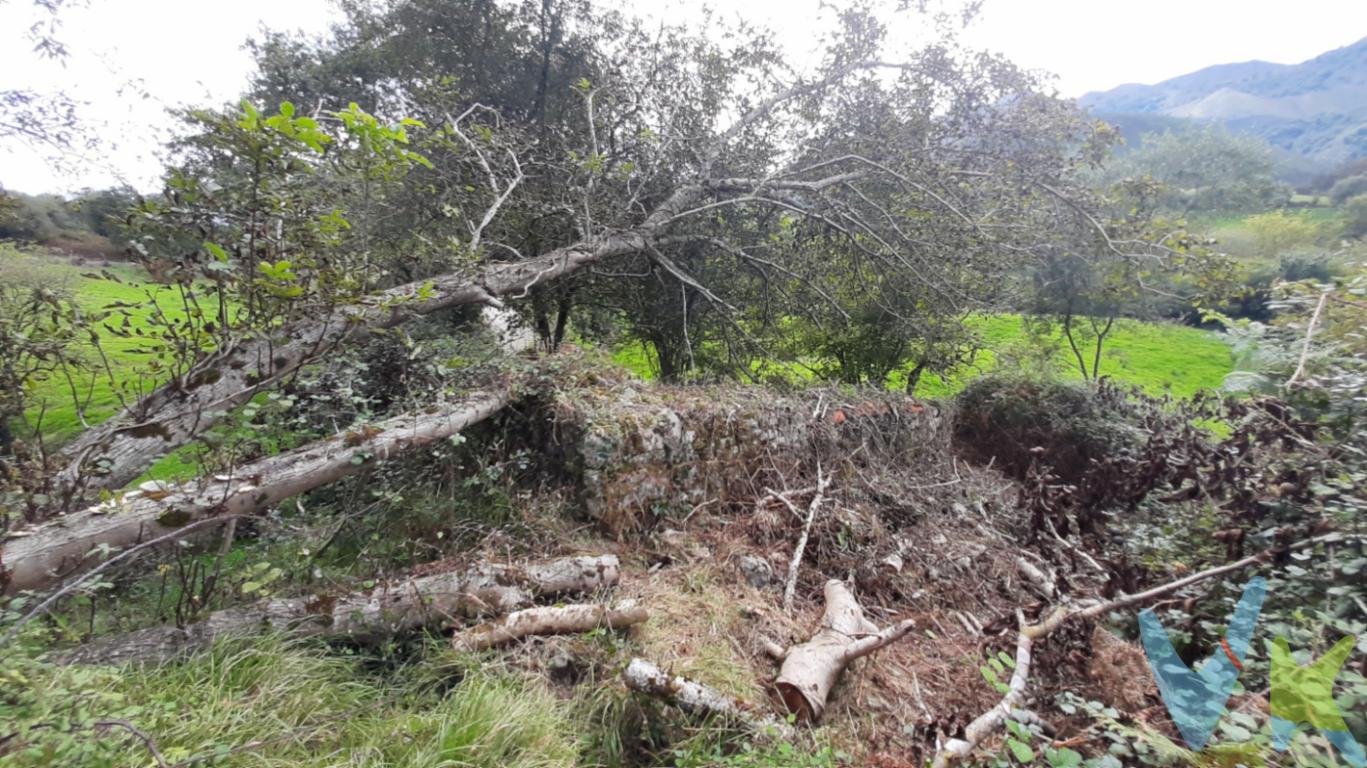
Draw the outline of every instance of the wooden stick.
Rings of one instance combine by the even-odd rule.
[[[810,503],[804,526],[789,567],[783,600],[783,609],[785,613],[791,614],[797,579],[816,513],[824,497],[824,493],[830,480],[829,476],[824,476],[818,463],[818,482],[815,495]]]
[[[1331,292],[1326,291],[1321,294],[1309,323],[1297,367],[1289,380],[1285,383],[1285,388],[1289,389],[1297,384],[1299,379],[1303,375],[1310,351],[1313,337],[1322,312]]]

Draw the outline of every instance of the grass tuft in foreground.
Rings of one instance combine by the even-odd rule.
[[[125,725],[132,725],[154,743],[168,764],[191,760],[203,765],[270,767],[372,766],[553,768],[575,764],[579,748],[572,706],[555,698],[541,683],[519,676],[468,669],[452,688],[410,674],[411,668],[369,671],[361,658],[334,654],[321,646],[268,637],[249,641],[227,641],[182,663],[142,668],[62,667],[24,657],[0,660],[5,692],[0,699],[0,765],[47,766],[97,766],[142,768],[154,762],[147,745]]]

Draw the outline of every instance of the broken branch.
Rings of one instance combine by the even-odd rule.
[[[1044,638],[1064,624],[1076,619],[1089,619],[1175,592],[1187,586],[1254,565],[1269,561],[1276,552],[1302,549],[1343,539],[1340,534],[1326,534],[1289,545],[1261,552],[1231,563],[1211,568],[1148,590],[1108,601],[1068,609],[1062,606],[1056,607],[1046,619],[1035,625],[1026,624],[1023,614],[1018,611],[1019,631],[1017,641],[1016,665],[1006,693],[998,704],[974,720],[965,730],[964,739],[950,739],[937,754],[931,768],[944,768],[950,761],[967,756],[1023,702],[1030,668],[1031,649],[1034,642]]]
[[[745,702],[722,694],[706,686],[683,677],[669,675],[651,662],[634,657],[623,674],[626,685],[633,690],[668,702],[691,714],[719,718],[741,724],[753,732],[772,735],[790,740],[794,734],[792,727],[772,717],[751,715]]]
[[[820,719],[830,692],[842,672],[853,660],[872,653],[903,637],[913,629],[914,621],[906,620],[881,630],[866,618],[862,609],[848,588],[840,580],[829,580],[825,586],[826,608],[819,631],[806,642],[788,649],[776,685],[789,711],[796,714],[799,721],[814,722]]]
[[[815,495],[810,503],[802,532],[790,563],[783,599],[783,609],[785,613],[791,614],[797,580],[801,563],[809,538],[812,525],[817,511],[824,497],[824,493],[830,480],[830,476],[823,476],[819,465],[817,466],[818,482]]]

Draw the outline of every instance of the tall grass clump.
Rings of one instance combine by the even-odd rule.
[[[374,671],[363,659],[316,644],[268,637],[225,641],[182,662],[156,666],[99,667],[65,666],[30,657],[5,656],[0,662],[0,766],[90,766],[94,768],[143,768],[157,763],[150,750],[154,745],[166,763],[259,768],[321,768],[333,766],[411,766],[415,768],[556,768],[575,764],[578,747],[571,706],[556,699],[543,685],[515,676],[468,670],[458,684],[439,687],[408,669]]]

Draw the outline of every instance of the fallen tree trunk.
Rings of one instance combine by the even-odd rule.
[[[369,590],[337,596],[322,595],[268,599],[247,606],[218,611],[186,627],[155,627],[89,644],[70,653],[65,660],[75,663],[110,663],[126,661],[160,661],[205,647],[218,638],[267,630],[283,631],[302,636],[366,639],[383,637],[465,616],[504,612],[528,606],[541,598],[570,593],[588,593],[615,586],[621,579],[618,558],[614,555],[570,557],[522,566],[484,564],[467,569],[396,581]]]
[[[633,658],[622,675],[629,689],[666,701],[691,714],[708,717],[717,717],[733,723],[738,723],[755,733],[791,740],[794,734],[793,728],[786,723],[765,715],[756,716],[749,712],[744,702],[724,695],[706,686],[683,677],[669,675],[650,662],[639,658]]]
[[[903,637],[914,628],[914,622],[906,620],[881,630],[866,618],[862,609],[853,595],[840,580],[829,580],[825,586],[826,607],[819,631],[805,643],[790,648],[785,656],[776,685],[787,708],[802,722],[817,722],[823,714],[830,692],[841,674],[851,661],[875,651]]]
[[[636,248],[633,240],[615,237],[591,247],[578,244],[527,261],[493,265],[476,274],[453,274],[396,287],[335,310],[326,316],[298,321],[271,334],[240,342],[196,364],[183,376],[162,386],[111,420],[85,431],[59,453],[65,465],[54,480],[54,499],[75,499],[91,489],[120,489],[144,472],[155,460],[196,438],[216,422],[217,416],[245,403],[256,393],[351,338],[441,310],[473,304],[498,304],[497,297],[574,271],[597,260]]]
[[[695,238],[671,238],[665,234],[673,218],[702,199],[710,191],[702,184],[687,184],[678,188],[634,228],[578,242],[523,261],[492,264],[474,273],[449,274],[413,282],[370,295],[359,302],[336,309],[323,317],[301,320],[278,329],[271,334],[243,340],[193,366],[185,375],[165,384],[107,422],[87,430],[59,453],[64,466],[54,477],[50,493],[63,510],[92,489],[120,489],[144,472],[156,459],[189,442],[213,425],[221,414],[248,401],[256,393],[351,338],[398,325],[413,318],[460,306],[481,305],[502,308],[499,296],[523,297],[533,288],[603,260]]]
[[[249,464],[229,475],[205,478],[181,485],[135,492],[18,533],[0,549],[0,594],[48,588],[67,576],[94,565],[93,550],[126,547],[165,534],[196,521],[222,515],[243,515],[258,512],[293,496],[362,471],[378,462],[442,440],[502,410],[513,398],[512,386],[503,385],[421,413],[410,413]]]
[[[577,604],[564,606],[528,608],[514,612],[500,619],[455,633],[451,644],[459,650],[480,651],[514,642],[529,636],[585,633],[601,627],[617,629],[645,622],[650,616],[645,609],[632,607],[614,608],[598,604]]]

